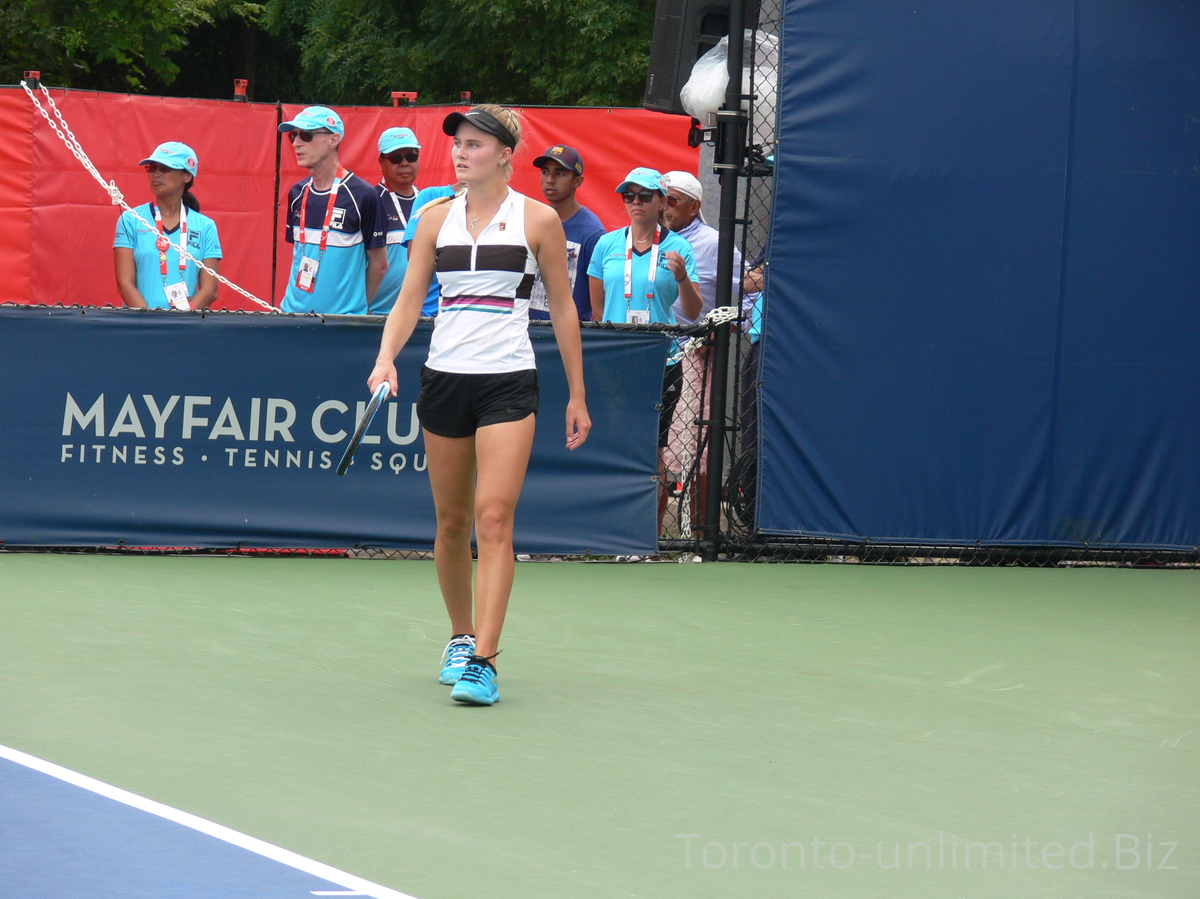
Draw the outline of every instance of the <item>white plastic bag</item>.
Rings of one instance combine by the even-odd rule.
[[[773,130],[776,98],[778,58],[778,38],[765,32],[746,30],[744,42],[742,93],[754,93],[758,98],[755,102],[755,131]],[[681,106],[703,125],[709,124],[709,114],[717,111],[724,103],[728,79],[728,38],[726,35],[694,64],[690,77],[680,92]],[[750,112],[749,102],[743,100],[743,110]]]

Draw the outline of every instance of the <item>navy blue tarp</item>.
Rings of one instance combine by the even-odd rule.
[[[1200,4],[1193,2],[892,2],[791,0],[785,8],[779,130],[765,330],[758,525],[765,532],[903,543],[1090,544],[1191,548],[1200,543],[1200,80]]]
[[[0,473],[0,541],[10,545],[92,545],[433,548],[434,516],[415,408],[431,325],[421,324],[398,360],[400,395],[382,408],[351,469],[341,478],[333,472],[366,399],[366,379],[377,352],[383,320],[218,313],[205,316],[126,310],[0,307],[0,368],[6,389],[0,394]],[[533,327],[542,399],[534,450],[517,514],[515,540],[519,552],[621,554],[653,552],[657,546],[656,447],[662,372],[671,339],[663,334],[584,330],[585,374],[593,431],[586,445],[573,453],[565,450],[566,381],[551,329]]]

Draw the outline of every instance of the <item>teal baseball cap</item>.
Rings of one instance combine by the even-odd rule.
[[[422,149],[415,134],[409,127],[391,127],[382,132],[378,142],[379,152],[382,156],[396,150],[405,148]]]
[[[153,162],[161,164],[174,169],[184,170],[195,176],[198,169],[198,157],[194,150],[186,144],[176,141],[170,141],[160,144],[151,155],[141,161],[138,165],[145,165]]]
[[[345,132],[344,125],[339,115],[331,109],[321,106],[311,106],[304,109],[291,120],[281,123],[278,127],[279,132],[286,132],[295,130],[306,131],[313,131],[326,130],[344,136]]]
[[[632,170],[616,188],[616,193],[623,193],[631,185],[639,186],[658,191],[665,195],[667,190],[662,174],[656,170],[645,167],[639,167]]]

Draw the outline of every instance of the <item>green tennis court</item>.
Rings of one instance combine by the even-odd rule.
[[[1200,590],[1195,571],[715,564],[522,564],[499,664],[502,701],[493,708],[461,707],[435,679],[447,629],[432,562],[341,559],[0,554],[0,743],[205,818],[416,897],[604,897],[1194,897],[1200,894]]]

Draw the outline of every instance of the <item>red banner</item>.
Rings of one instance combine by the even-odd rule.
[[[282,287],[273,272],[288,272],[292,248],[282,238],[282,207],[291,184],[305,176],[286,141],[279,143],[276,123],[299,112],[300,106],[152,97],[55,90],[49,93],[85,152],[106,181],[114,181],[131,207],[152,199],[138,162],[165,140],[181,140],[195,149],[200,162],[195,191],[204,212],[217,222],[223,251],[221,274],[273,306]],[[87,305],[120,305],[113,268],[112,243],[119,209],[57,136],[21,89],[0,89],[0,114],[10,126],[10,138],[0,146],[0,226],[5,236],[0,246],[0,302]],[[686,145],[687,119],[636,109],[574,108],[522,108],[523,145],[515,161],[514,189],[540,200],[540,179],[531,161],[557,142],[577,147],[585,159],[585,182],[577,195],[610,229],[625,223],[624,209],[614,189],[628,171],[636,166],[697,171],[698,151]],[[337,108],[348,131],[339,157],[345,166],[372,184],[379,180],[377,137],[388,126],[410,126],[423,147],[418,188],[450,183],[454,178],[449,156],[452,139],[442,133],[441,122],[451,107]],[[216,308],[257,309],[255,304],[222,285]]]

